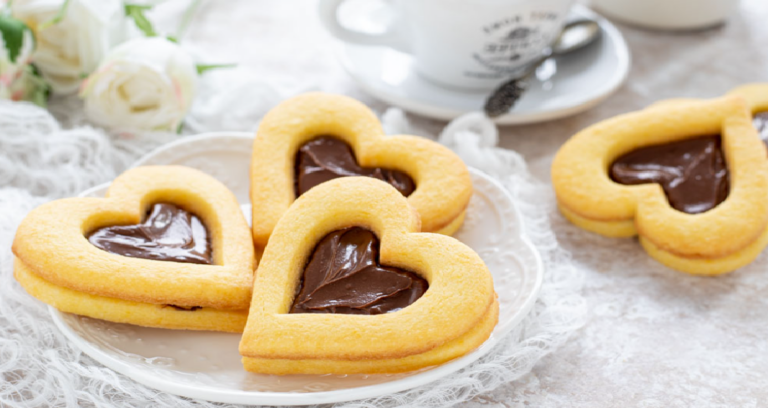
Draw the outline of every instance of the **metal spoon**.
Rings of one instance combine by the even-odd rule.
[[[548,49],[536,60],[528,65],[520,75],[500,85],[486,100],[484,111],[491,118],[497,117],[507,113],[515,105],[527,88],[529,80],[540,65],[550,57],[562,55],[581,49],[594,42],[599,36],[601,32],[599,25],[595,20],[585,19],[574,20],[566,24],[558,37]]]

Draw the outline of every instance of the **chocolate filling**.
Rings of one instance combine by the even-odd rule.
[[[202,307],[200,306],[184,307],[175,305],[167,304],[162,306],[166,307],[170,307],[176,310],[181,311],[194,311],[202,309]]]
[[[328,136],[323,136],[302,145],[297,154],[295,172],[295,192],[297,197],[301,195],[313,187],[326,181],[341,177],[354,176],[366,176],[385,181],[394,187],[405,196],[409,195],[415,190],[415,185],[412,179],[404,173],[399,171],[380,168],[365,168],[358,165],[351,147],[341,140]]]
[[[160,203],[152,206],[146,218],[141,224],[135,225],[105,227],[92,232],[87,238],[95,246],[108,252],[124,256],[162,261],[202,264],[212,264],[212,252],[206,228],[198,217],[172,204]]]
[[[680,211],[691,214],[701,213],[712,209],[727,198],[729,190],[729,175],[721,146],[720,136],[708,136],[637,149],[618,158],[610,167],[610,179],[622,184],[631,185],[657,183],[661,185],[672,207]]]
[[[373,232],[359,227],[353,227],[329,233],[317,244],[306,266],[290,313],[326,313],[374,315],[397,311],[413,303],[425,293],[428,287],[427,281],[414,273],[393,267],[381,266],[378,259],[379,241]]]

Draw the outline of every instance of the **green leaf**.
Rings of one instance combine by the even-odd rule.
[[[152,8],[152,5],[137,5],[125,4],[125,13],[127,17],[132,18],[138,28],[148,37],[154,37],[158,35],[149,19],[145,16],[144,12]]]
[[[196,67],[198,75],[201,75],[206,72],[214,69],[225,68],[231,68],[236,66],[238,64],[197,64]]]
[[[26,67],[28,76],[27,79],[30,83],[26,84],[27,92],[24,96],[24,99],[29,101],[37,105],[45,108],[48,100],[51,94],[51,87],[44,79],[35,65],[30,64]]]
[[[24,31],[27,30],[31,31],[28,26],[21,21],[12,17],[0,15],[0,32],[11,62],[15,63],[23,45],[24,37]]]
[[[41,24],[37,29],[41,31],[46,29],[53,25],[57,24],[63,20],[66,15],[70,2],[70,0],[65,0],[55,16],[51,19]]]
[[[29,101],[41,107],[46,108],[50,93],[50,89],[45,87],[40,86],[30,93],[27,97]]]
[[[178,44],[178,42],[179,42],[177,38],[173,36],[167,36],[166,39],[171,42]]]

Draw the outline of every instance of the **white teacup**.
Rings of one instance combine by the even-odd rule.
[[[343,41],[356,44],[388,46],[412,55],[415,67],[419,74],[443,86],[476,89],[492,89],[540,55],[558,35],[566,19],[572,0],[395,0],[392,5],[395,20],[382,34],[370,34],[351,30],[342,26],[337,19],[337,10],[345,0],[319,0],[320,18],[324,25],[334,36]]]

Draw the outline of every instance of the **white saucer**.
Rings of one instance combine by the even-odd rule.
[[[456,237],[476,250],[484,260],[492,273],[500,304],[499,322],[489,339],[477,349],[465,356],[439,366],[410,373],[391,375],[308,375],[278,376],[253,374],[244,371],[238,351],[239,334],[167,330],[114,323],[59,312],[51,307],[50,312],[59,329],[82,351],[104,365],[149,387],[186,397],[226,403],[269,405],[300,405],[338,402],[373,397],[417,387],[453,373],[475,361],[488,352],[527,316],[537,299],[543,276],[543,267],[540,257],[523,233],[520,216],[509,195],[496,181],[476,170],[471,170],[475,193],[468,208],[466,221]],[[186,138],[160,148],[141,159],[136,165],[178,164],[197,168],[219,179],[234,192],[249,218],[248,184],[252,135],[245,133],[218,133]],[[104,196],[108,183],[83,192],[81,196]]]
[[[537,72],[539,79],[531,81],[530,87],[511,112],[496,119],[496,123],[502,125],[513,125],[539,122],[560,118],[582,112],[595,106],[612,94],[626,79],[630,63],[630,55],[624,38],[615,26],[605,19],[583,6],[575,6],[571,13],[576,17],[589,17],[598,21],[602,31],[601,38],[584,50],[548,60]],[[482,110],[488,91],[465,91],[445,88],[426,80],[414,71],[411,56],[385,47],[360,46],[345,43],[341,47],[339,56],[344,67],[363,90],[375,97],[411,112],[435,119],[450,120],[469,112]]]

